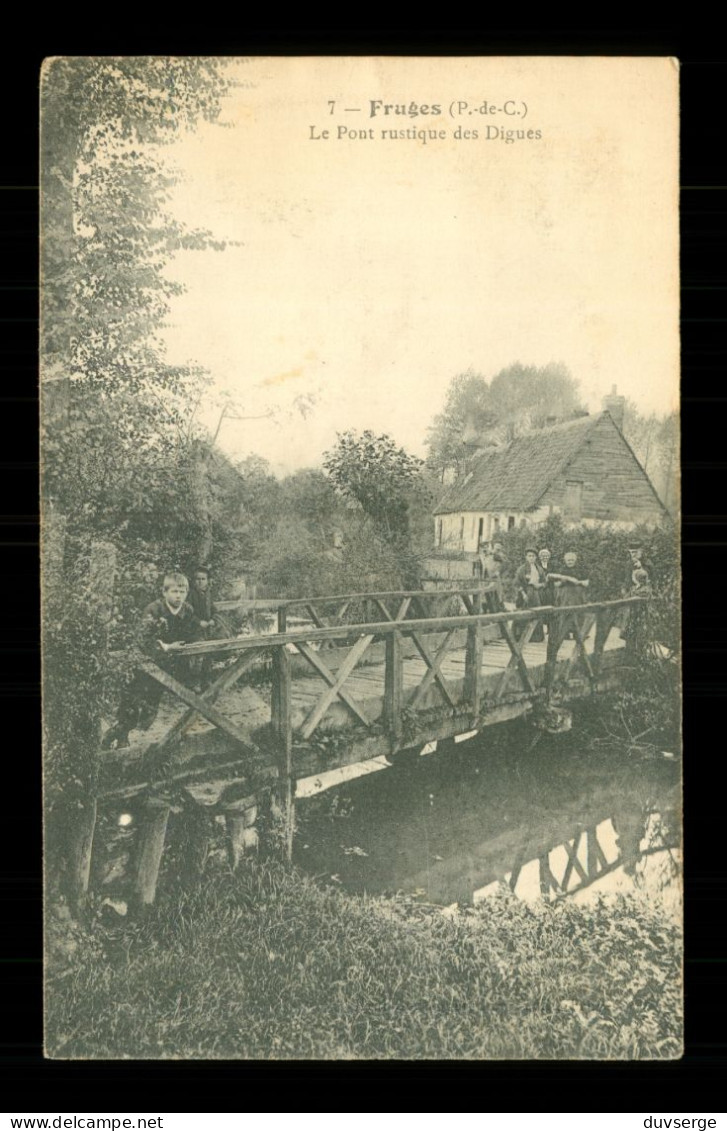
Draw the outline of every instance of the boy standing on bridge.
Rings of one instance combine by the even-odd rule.
[[[214,603],[210,581],[210,571],[208,567],[201,565],[194,570],[192,584],[189,593],[188,600],[198,620],[200,628],[200,639],[209,640],[215,635]],[[209,684],[212,666],[211,656],[202,656],[192,665],[202,687]]]
[[[194,570],[193,583],[188,596],[188,600],[197,618],[206,640],[210,635],[209,630],[214,624],[212,591],[210,585],[210,570],[205,566],[201,566]]]
[[[200,639],[201,630],[199,621],[187,599],[189,585],[186,576],[176,572],[167,574],[164,578],[162,598],[151,602],[144,610],[138,643],[140,650],[166,672],[184,683],[189,683],[190,675],[189,661],[185,656],[168,655],[170,644],[187,643]],[[129,734],[132,729],[148,730],[155,720],[163,693],[163,686],[144,672],[137,671],[128,687],[122,695],[116,722],[105,734],[102,745],[105,750],[128,745]]]

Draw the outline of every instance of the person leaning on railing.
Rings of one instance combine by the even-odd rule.
[[[565,552],[563,556],[563,565],[560,571],[549,571],[547,575],[547,582],[553,584],[555,592],[555,604],[559,607],[565,607],[585,604],[588,600],[588,590],[590,583],[588,572],[579,559],[577,552],[571,549]],[[568,638],[573,638],[573,631],[567,633]]]
[[[517,570],[514,578],[516,591],[516,607],[520,609],[535,608],[544,605],[543,594],[546,584],[546,576],[538,560],[537,550],[533,547],[529,547],[525,554],[525,561]],[[543,624],[539,622],[530,637],[530,641],[535,643],[544,641]],[[525,625],[517,626],[516,636],[521,636],[525,629]]]
[[[138,649],[164,671],[186,684],[191,682],[190,660],[186,657],[168,654],[170,645],[176,643],[189,643],[200,639],[203,634],[198,617],[186,599],[189,591],[188,580],[182,573],[169,573],[164,577],[162,597],[150,603],[144,610],[137,640]],[[145,673],[137,670],[122,695],[115,724],[106,732],[101,747],[108,749],[123,747],[128,745],[130,731],[135,729],[148,730],[155,720],[164,690],[161,684]]]

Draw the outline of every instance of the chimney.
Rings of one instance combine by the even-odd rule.
[[[617,386],[613,384],[611,393],[603,398],[602,405],[603,409],[609,412],[614,422],[621,431],[624,424],[625,398],[617,393]]]

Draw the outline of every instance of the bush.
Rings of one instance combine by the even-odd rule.
[[[589,573],[590,585],[587,596],[594,601],[621,598],[625,572],[629,561],[627,546],[638,539],[643,546],[644,556],[652,565],[653,575],[651,581],[655,599],[651,615],[660,640],[677,652],[680,635],[679,597],[680,593],[679,548],[677,529],[671,523],[655,528],[640,526],[628,531],[609,526],[597,527],[567,527],[560,515],[552,515],[536,530],[525,528],[509,531],[501,536],[508,562],[505,577],[506,597],[514,600],[513,575],[524,560],[527,547],[549,548],[552,554],[551,565],[555,573],[562,569],[564,552],[571,548],[578,553],[580,561]]]
[[[79,941],[71,962],[61,956],[48,967],[47,1045],[51,1055],[67,1057],[216,1058],[609,1058],[613,1059],[672,1058],[681,1052],[680,940],[678,927],[635,899],[621,898],[614,906],[525,905],[506,892],[472,912],[450,921],[437,909],[405,899],[354,898],[338,890],[322,889],[304,875],[270,864],[248,865],[236,876],[206,876],[192,888],[168,894],[145,924],[106,929]]]

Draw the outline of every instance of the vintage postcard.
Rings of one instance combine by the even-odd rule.
[[[328,58],[63,57],[46,60],[42,75],[42,372],[46,950],[46,1055],[53,1058],[426,1059],[673,1059],[682,1055],[679,551],[678,64],[673,58]]]

